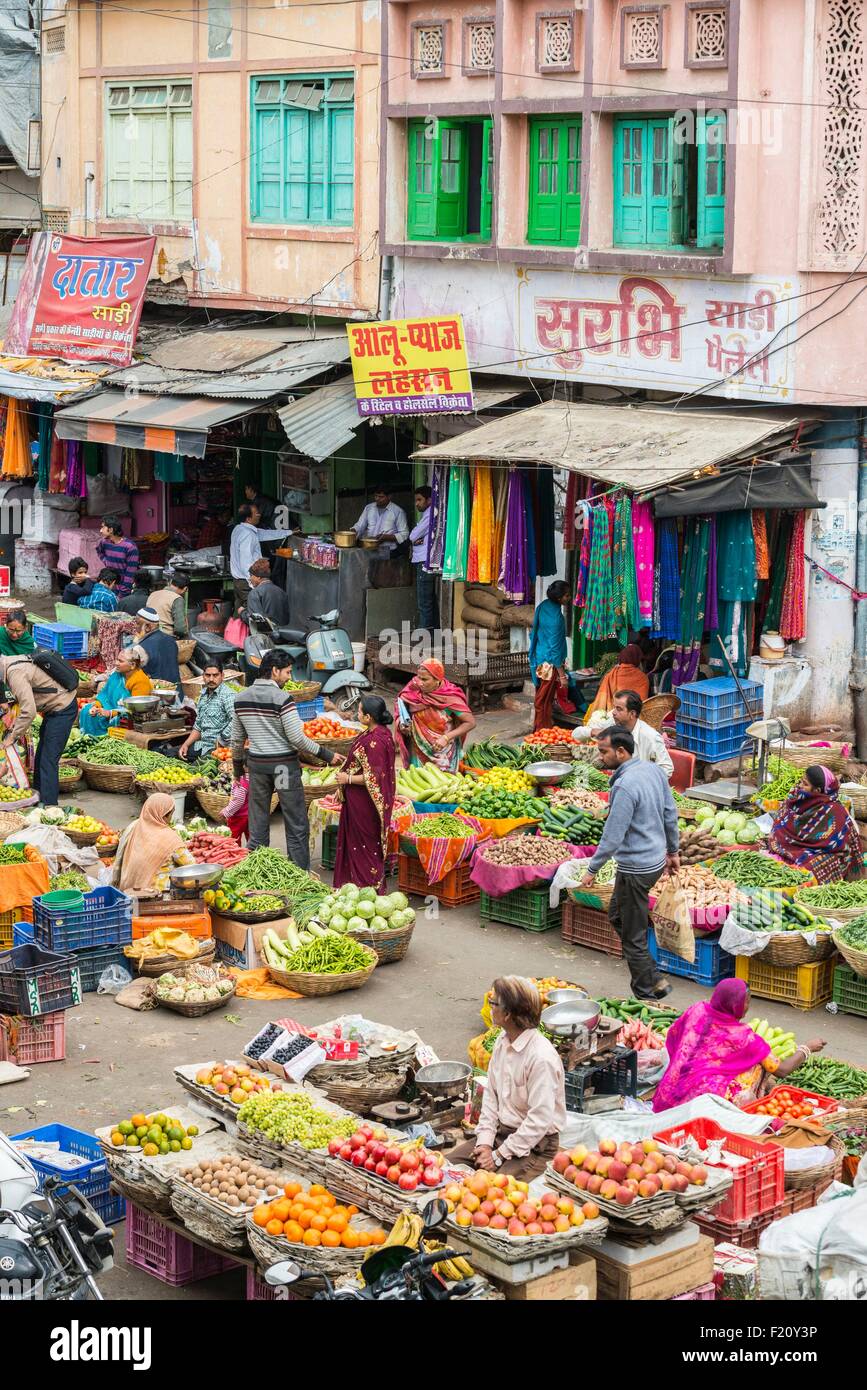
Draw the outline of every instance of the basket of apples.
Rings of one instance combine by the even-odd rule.
[[[438,1156],[426,1150],[419,1139],[403,1145],[393,1140],[385,1129],[359,1125],[358,1129],[346,1140],[332,1139],[328,1145],[329,1156],[351,1164],[370,1178],[410,1194],[419,1189],[437,1189],[443,1185],[443,1175]]]
[[[530,1195],[527,1183],[505,1175],[478,1171],[447,1185],[444,1195],[449,1211],[449,1225],[458,1228],[465,1239],[481,1248],[492,1246],[507,1259],[524,1260],[534,1253],[534,1242],[545,1251],[602,1238],[608,1225],[595,1201],[582,1201],[576,1192],[572,1197],[556,1191],[547,1191],[536,1197]]]
[[[678,1197],[704,1187],[708,1183],[709,1172],[704,1166],[679,1163],[671,1154],[662,1152],[658,1143],[652,1139],[631,1142],[601,1139],[597,1151],[580,1145],[570,1151],[558,1151],[547,1170],[551,1183],[562,1191],[573,1193],[576,1189],[587,1194],[608,1214],[633,1223],[642,1224],[668,1209],[676,1209]]]

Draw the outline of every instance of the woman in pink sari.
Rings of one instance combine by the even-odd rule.
[[[700,1002],[690,1006],[670,1028],[666,1037],[666,1050],[670,1062],[653,1098],[653,1110],[657,1112],[675,1107],[705,1094],[717,1095],[735,1103],[745,1104],[754,1099],[768,1073],[780,1080],[803,1064],[812,1052],[819,1051],[826,1045],[818,1039],[800,1046],[792,1057],[780,1062],[774,1057],[769,1045],[743,1021],[749,1008],[750,997],[747,983],[738,979],[727,979],[716,987],[709,1002]]]
[[[380,890],[384,887],[386,847],[395,795],[395,746],[388,727],[393,720],[381,697],[369,695],[361,699],[357,716],[365,731],[353,741],[341,771],[336,776],[343,805],[339,820],[333,883],[336,889],[347,883]]]
[[[446,680],[444,667],[438,660],[430,659],[420,664],[418,674],[409,681],[398,697],[395,707],[395,715],[398,724],[397,742],[405,767],[431,762],[449,773],[457,769],[463,743],[467,735],[476,725],[463,691],[455,684]]]

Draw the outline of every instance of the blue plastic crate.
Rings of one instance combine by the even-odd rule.
[[[715,762],[738,755],[743,745],[748,742],[745,734],[749,722],[745,720],[719,728],[712,728],[681,718],[679,711],[676,722],[677,748],[693,754],[702,761]]]
[[[325,702],[324,697],[319,696],[309,701],[295,703],[295,708],[302,721],[313,719],[325,713]]]
[[[689,979],[700,984],[712,987],[721,981],[735,976],[735,958],[719,946],[719,937],[695,939],[695,960],[691,965],[682,958],[659,947],[652,927],[648,932],[648,950],[654,960],[665,973]]]
[[[678,712],[679,718],[708,727],[718,728],[744,722],[751,722],[763,715],[763,685],[747,680],[741,680],[740,685],[747,699],[747,710],[736,683],[731,677],[720,677],[686,684],[677,688],[677,694],[681,702]]]
[[[64,1180],[61,1191],[73,1184],[92,1204],[105,1222],[119,1221],[123,1215],[123,1200],[112,1195],[109,1190],[111,1179],[100,1144],[94,1135],[60,1124],[49,1124],[10,1136],[12,1141],[30,1139],[59,1143],[61,1149],[79,1157],[81,1161],[75,1168],[55,1165],[48,1159],[29,1159],[40,1178],[40,1191],[46,1177],[60,1175]]]
[[[129,943],[132,939],[132,901],[126,894],[111,886],[103,886],[83,895],[84,909],[71,911],[46,907],[41,896],[33,900],[35,941],[47,949],[73,951],[101,946]]]
[[[65,658],[81,658],[87,655],[89,633],[82,629],[60,622],[36,623],[33,628],[33,637],[37,646],[54,650]]]
[[[122,945],[109,945],[75,952],[80,974],[82,993],[96,992],[102,972],[110,965],[119,964],[132,975],[130,962],[124,954]]]

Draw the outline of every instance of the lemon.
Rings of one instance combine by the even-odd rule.
[[[125,1145],[132,1148],[138,1147],[140,1146],[138,1137],[134,1134],[129,1134],[125,1140]]]
[[[179,1152],[181,1149],[181,1142],[177,1140],[170,1141],[170,1148],[172,1152]]]
[[[197,1125],[191,1125],[187,1127],[186,1132],[188,1136],[193,1137],[198,1136],[199,1132],[199,1129]]]
[[[125,1145],[125,1136],[117,1130],[111,1134],[111,1142],[116,1147]]]
[[[184,1137],[180,1142],[180,1146],[182,1150],[189,1150],[193,1147],[192,1139],[188,1137]]]

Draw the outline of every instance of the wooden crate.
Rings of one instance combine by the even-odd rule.
[[[501,1282],[497,1285],[509,1301],[595,1301],[597,1294],[597,1274],[595,1261],[591,1256],[582,1255],[566,1268],[554,1270],[550,1273],[517,1285]]]
[[[597,1280],[597,1296],[599,1300],[634,1301],[667,1300],[712,1281],[714,1270],[714,1244],[708,1236],[701,1236],[696,1244],[655,1257],[650,1246],[648,1258],[640,1263],[627,1265],[601,1252],[595,1252]]]

